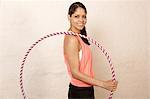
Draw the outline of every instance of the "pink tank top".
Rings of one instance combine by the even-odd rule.
[[[79,36],[76,36],[78,39],[81,45],[82,55],[81,59],[79,63],[79,71],[93,78],[94,77],[94,73],[92,67],[92,56],[91,51],[89,47],[89,45],[85,44]],[[71,79],[71,84],[76,85],[74,86],[84,87],[88,87],[92,85],[87,83],[86,83],[80,80],[73,78],[71,72],[70,67],[64,54],[64,59],[67,66],[68,72]]]

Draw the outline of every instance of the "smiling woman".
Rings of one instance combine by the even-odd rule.
[[[104,81],[95,79],[94,77],[94,73],[92,67],[92,55],[89,45],[90,47],[90,44],[87,39],[81,37],[75,36],[66,35],[64,39],[64,59],[67,66],[68,72],[69,75],[71,79],[69,87],[68,98],[69,99],[95,99],[93,86],[98,86],[102,88],[106,89],[110,91],[115,91],[117,87],[118,82],[117,81],[113,82],[112,80]],[[86,16],[87,12],[86,8],[83,4],[79,2],[75,2],[70,6],[68,14],[68,18],[70,22],[70,27],[68,31],[70,31],[87,36],[86,30],[85,27],[87,20]],[[80,50],[82,50],[82,56],[79,55]],[[80,59],[81,57],[81,61]]]

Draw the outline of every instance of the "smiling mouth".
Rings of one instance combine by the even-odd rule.
[[[84,24],[77,24],[80,26],[84,26]]]

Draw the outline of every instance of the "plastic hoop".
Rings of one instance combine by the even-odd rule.
[[[40,42],[49,37],[59,35],[64,35],[62,34],[69,35],[79,36],[85,38],[86,38],[100,49],[107,59],[108,63],[109,63],[112,75],[112,80],[114,81],[116,80],[115,76],[114,65],[112,63],[110,56],[109,57],[108,53],[105,48],[104,49],[102,45],[101,45],[95,40],[87,36],[81,35],[82,34],[77,34],[73,32],[69,32],[71,31],[67,32],[58,32],[47,35],[41,38],[31,45],[29,49],[27,51],[25,55],[21,64],[19,79],[21,80],[19,80],[21,92],[24,99],[28,99],[27,94],[26,96],[23,84],[23,70],[25,62],[27,58],[27,57],[32,49]],[[112,99],[113,93],[111,90],[109,97],[108,95],[108,99]]]

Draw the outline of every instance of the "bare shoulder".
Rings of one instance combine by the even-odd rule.
[[[77,37],[70,35],[65,35],[64,40],[64,52],[67,53],[72,53],[73,54],[74,52],[74,55],[77,51],[78,53],[79,46],[78,48],[79,42],[77,38]]]
[[[70,35],[65,35],[64,40],[64,44],[66,45],[71,44],[72,46],[72,44],[76,46],[76,44],[77,46],[79,42],[76,36]]]

